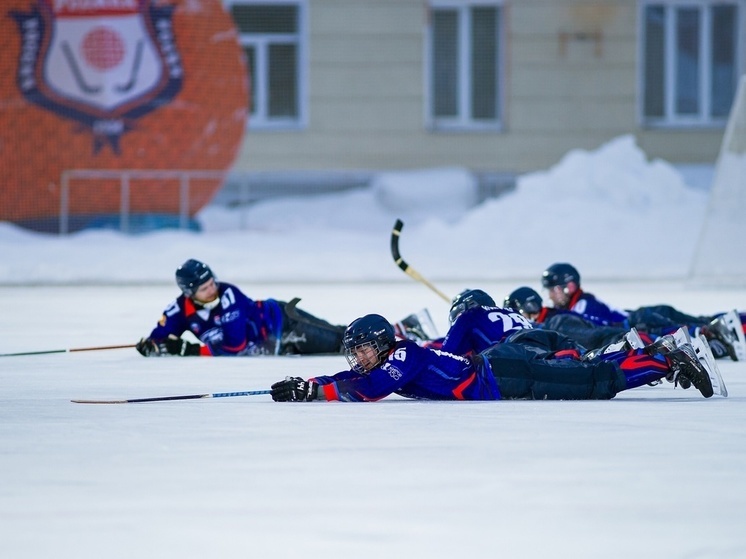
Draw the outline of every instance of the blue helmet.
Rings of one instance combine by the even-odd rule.
[[[352,369],[359,373],[364,373],[381,364],[386,358],[396,342],[394,326],[382,316],[377,314],[369,314],[355,320],[347,327],[343,336],[343,344],[346,357]],[[356,350],[364,346],[370,346],[375,350],[376,360],[370,363],[360,363]]]
[[[524,315],[539,314],[543,305],[543,301],[540,295],[532,288],[524,286],[518,288],[512,292],[504,299],[504,308],[510,308]]]
[[[556,286],[564,286],[571,282],[573,282],[580,286],[580,275],[576,268],[567,263],[555,263],[547,268],[542,275],[542,286],[545,288],[552,288]]]
[[[457,295],[453,300],[449,315],[450,322],[453,323],[462,313],[468,309],[480,306],[495,307],[496,304],[493,298],[484,291],[477,289],[466,289]]]
[[[177,269],[175,275],[177,284],[185,296],[192,297],[200,286],[211,279],[215,279],[213,272],[206,264],[194,259],[189,259]]]

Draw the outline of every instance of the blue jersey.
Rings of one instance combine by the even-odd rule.
[[[195,304],[190,298],[181,295],[166,308],[158,324],[148,337],[156,341],[161,341],[171,336],[181,337],[184,332],[190,331],[205,345],[202,349],[202,355],[240,355],[277,354],[283,325],[283,313],[280,303],[272,299],[255,301],[246,296],[238,287],[228,283],[220,282],[218,288],[220,303],[213,309],[207,309]]]
[[[502,341],[511,334],[519,330],[532,328],[531,322],[519,313],[512,310],[498,307],[490,307],[480,306],[468,309],[459,315],[444,338],[441,347],[443,351],[460,355],[466,355],[472,353],[479,353],[491,346]]]
[[[595,324],[607,326],[610,325],[620,325],[628,327],[628,313],[623,310],[615,309],[600,301],[593,295],[582,290],[578,289],[573,295],[568,305],[568,309],[574,311]]]
[[[351,402],[376,401],[394,393],[409,398],[436,400],[496,400],[500,398],[496,380],[486,367],[476,365],[468,358],[434,349],[424,348],[409,340],[400,340],[384,362],[365,374],[346,370],[331,376],[321,376],[310,379],[319,384],[326,400],[338,400]]]

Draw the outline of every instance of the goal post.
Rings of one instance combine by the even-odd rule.
[[[691,263],[689,277],[692,283],[707,285],[746,285],[746,74],[740,80],[717,160],[708,204]]]

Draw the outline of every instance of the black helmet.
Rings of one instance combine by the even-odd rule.
[[[363,373],[381,364],[395,344],[395,328],[383,316],[375,314],[369,314],[355,320],[347,327],[343,336],[343,344],[346,357],[352,369],[359,373]],[[373,347],[378,358],[376,363],[367,367],[359,362],[353,350],[366,345]]]
[[[519,312],[525,316],[539,313],[543,305],[543,301],[540,295],[532,288],[524,286],[516,289],[507,296],[504,301],[504,307],[512,309]]]
[[[545,288],[551,288],[557,286],[564,286],[571,282],[575,282],[579,287],[580,283],[580,275],[576,268],[567,263],[555,263],[547,268],[542,275],[542,286]]]
[[[453,300],[449,315],[450,322],[453,323],[462,313],[468,309],[480,306],[495,307],[496,304],[493,298],[484,291],[477,289],[467,289],[458,294]]]
[[[192,297],[199,287],[210,279],[215,279],[213,272],[207,265],[194,259],[189,259],[177,269],[175,275],[177,284],[185,296]]]

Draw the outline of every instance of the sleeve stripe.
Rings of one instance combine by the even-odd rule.
[[[325,400],[330,401],[336,401],[340,400],[340,398],[336,387],[336,383],[329,383],[331,384],[322,385],[322,389],[324,396]]]
[[[463,392],[471,383],[476,377],[476,371],[464,381],[451,391],[458,400],[464,400]]]

